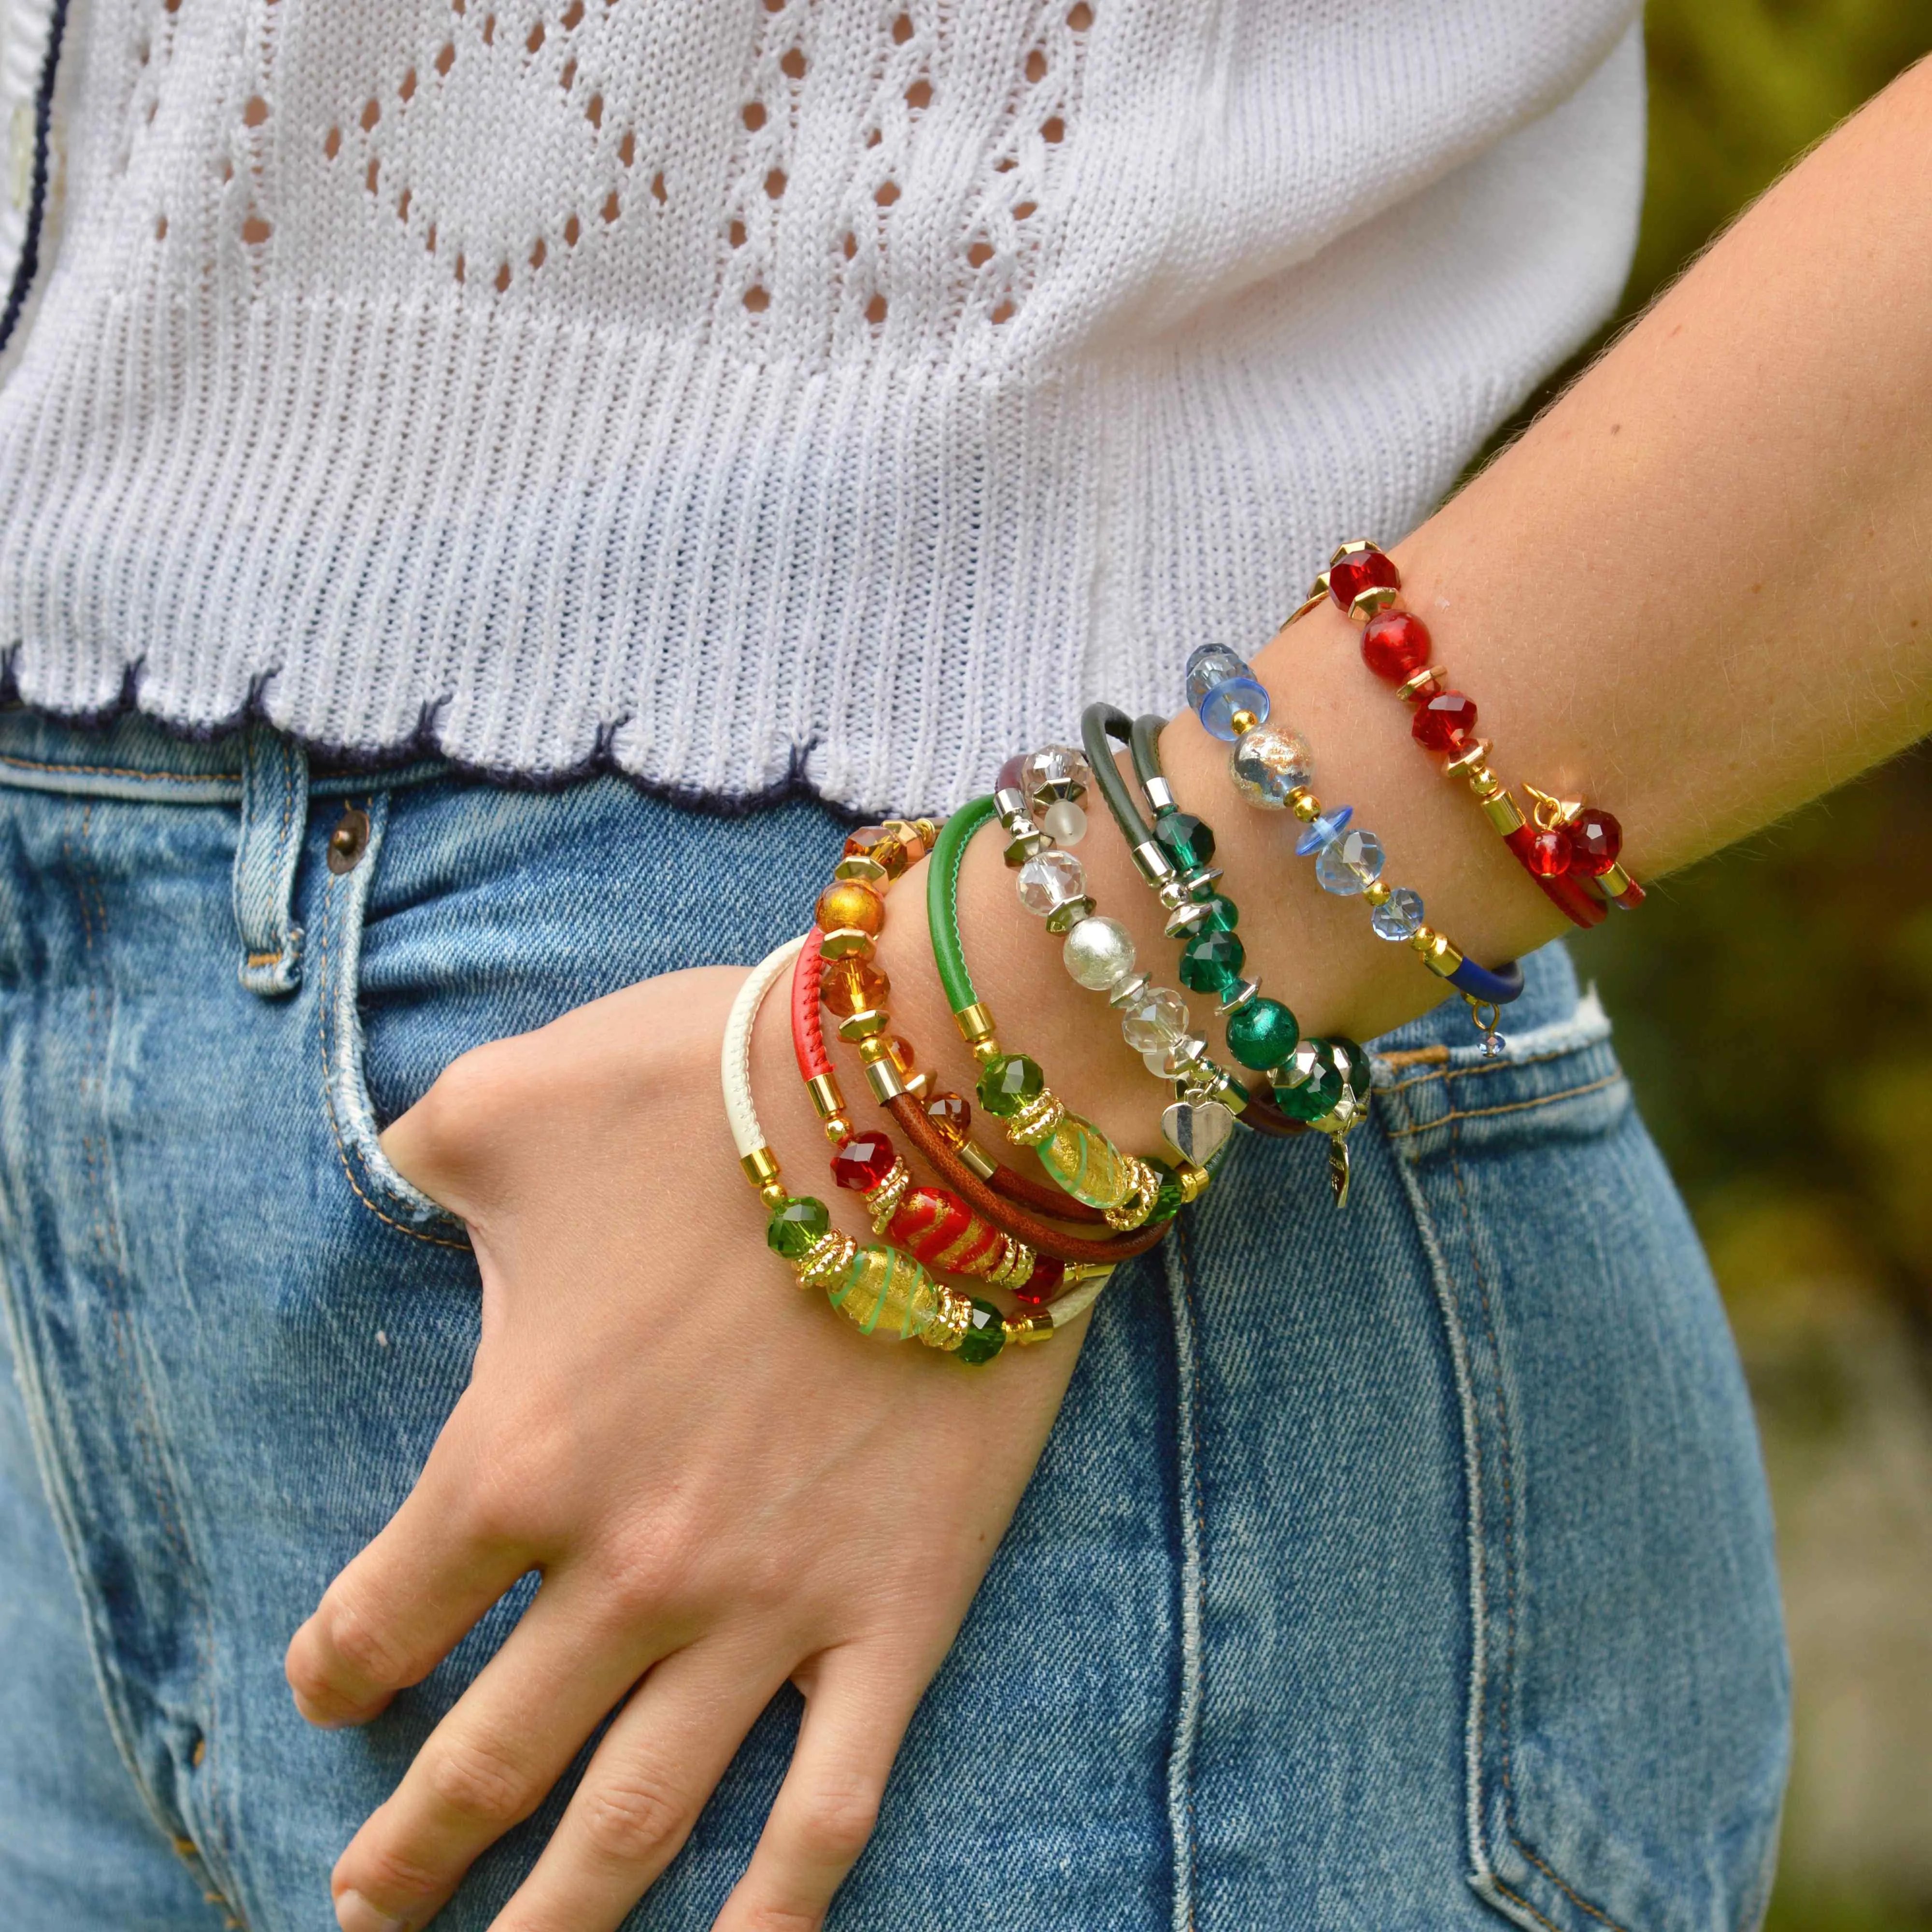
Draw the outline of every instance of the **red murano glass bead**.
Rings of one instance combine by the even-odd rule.
[[[888,1236],[925,1264],[957,1273],[982,1272],[996,1254],[1003,1238],[950,1191],[920,1186],[908,1190],[887,1226]]]
[[[1417,706],[1412,723],[1412,734],[1418,742],[1433,751],[1460,753],[1474,736],[1478,712],[1474,701],[1459,692],[1440,690]]]
[[[925,1106],[926,1114],[940,1136],[950,1147],[963,1146],[969,1135],[971,1118],[970,1105],[959,1094],[950,1091],[942,1091],[932,1096]]]
[[[1587,807],[1568,828],[1570,844],[1570,869],[1591,876],[1600,876],[1617,862],[1621,850],[1622,836],[1620,824],[1613,814]]]
[[[864,1130],[846,1140],[832,1157],[831,1167],[836,1185],[850,1191],[864,1192],[877,1186],[890,1171],[897,1155],[890,1137],[876,1130]]]
[[[1389,610],[1376,614],[1366,626],[1361,642],[1362,656],[1369,668],[1378,676],[1393,684],[1402,684],[1427,663],[1431,646],[1430,634],[1421,620],[1407,611]]]
[[[1016,1300],[1031,1307],[1042,1306],[1052,1300],[1058,1292],[1065,1278],[1066,1263],[1054,1258],[1042,1256],[1036,1257],[1033,1270],[1024,1283],[1015,1286],[1012,1291]]]
[[[1372,550],[1351,554],[1331,565],[1328,573],[1330,595],[1339,608],[1346,613],[1362,592],[1372,588],[1400,589],[1400,578],[1393,560],[1382,551]]]
[[[1560,877],[1570,869],[1572,858],[1571,839],[1568,830],[1560,828],[1538,831],[1529,843],[1526,855],[1527,866],[1534,874],[1545,878]]]

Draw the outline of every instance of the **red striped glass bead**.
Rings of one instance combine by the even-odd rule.
[[[911,1188],[904,1195],[888,1226],[888,1236],[925,1264],[956,1273],[981,1272],[1000,1250],[1004,1239],[951,1192],[922,1186]]]
[[[1399,589],[1401,578],[1392,559],[1379,550],[1370,550],[1348,554],[1330,566],[1328,574],[1331,597],[1341,610],[1347,613],[1363,591],[1372,588]]]
[[[1389,610],[1376,614],[1365,626],[1361,644],[1362,656],[1369,668],[1378,676],[1393,684],[1402,684],[1427,663],[1431,648],[1430,634],[1420,620],[1407,611]]]
[[[1621,826],[1614,815],[1588,807],[1568,827],[1570,845],[1570,868],[1592,877],[1606,872],[1618,858],[1622,842]]]
[[[1478,710],[1474,701],[1461,692],[1440,690],[1417,706],[1412,723],[1412,734],[1417,741],[1432,751],[1460,753],[1474,736]]]

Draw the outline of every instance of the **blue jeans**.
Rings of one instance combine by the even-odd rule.
[[[1762,1912],[1786,1760],[1786,1688],[1767,1504],[1744,1387],[1694,1232],[1634,1111],[1602,1016],[1557,947],[1538,956],[1502,1062],[1482,1062],[1459,1006],[1380,1042],[1378,1105],[1347,1211],[1329,1207],[1321,1144],[1242,1137],[1210,1196],[1104,1298],[1055,1433],[956,1648],[917,1714],[872,1846],[833,1910],[844,1932],[1129,1932],[1533,1926],[1582,1932],[1732,1932]],[[329,1580],[399,1504],[465,1382],[477,1337],[478,1283],[462,1230],[387,1168],[375,1137],[458,1053],[643,976],[705,962],[748,962],[802,925],[839,828],[812,803],[707,817],[598,778],[549,794],[502,790],[432,767],[375,778],[330,775],[266,728],[191,746],[133,719],[91,733],[0,713],[0,1226],[10,1372],[0,1384],[0,1893],[6,1924],[108,1932],[328,1932],[331,1862],[521,1610],[514,1592],[431,1678],[365,1730],[324,1734],[298,1720],[280,1674],[284,1644]],[[748,1858],[797,1723],[790,1693],[772,1704],[634,1927],[702,1929]],[[483,1860],[438,1924],[476,1932],[512,1891],[559,1813],[562,1792]]]

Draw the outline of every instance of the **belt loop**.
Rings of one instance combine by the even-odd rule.
[[[241,821],[233,874],[234,907],[243,956],[238,976],[244,988],[265,998],[287,994],[299,986],[302,932],[292,922],[294,885],[308,817],[309,773],[306,752],[296,740],[259,722],[248,725],[244,734]]]

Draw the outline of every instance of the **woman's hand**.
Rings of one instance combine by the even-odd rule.
[[[1076,1356],[1077,1334],[974,1372],[920,1347],[866,1339],[792,1281],[762,1240],[762,1210],[739,1174],[719,1102],[717,1064],[725,1015],[742,974],[715,969],[667,975],[463,1057],[383,1138],[397,1168],[468,1223],[483,1280],[482,1330],[472,1378],[411,1495],[383,1532],[336,1579],[290,1647],[286,1671],[303,1714],[320,1725],[363,1723],[428,1673],[520,1575],[542,1573],[534,1604],[340,1858],[332,1886],[346,1932],[419,1928],[436,1915],[484,1847],[535,1809],[602,1720],[628,1696],[533,1871],[495,1922],[499,1932],[588,1932],[616,1926],[674,1856],[752,1722],[788,1678],[807,1699],[798,1748],[751,1865],[716,1923],[730,1932],[814,1928],[869,1834],[890,1767],[917,1700],[946,1652],[1042,1446]],[[758,1037],[761,1106],[795,1190],[825,1193],[824,1143],[790,1066],[776,1000]]]

